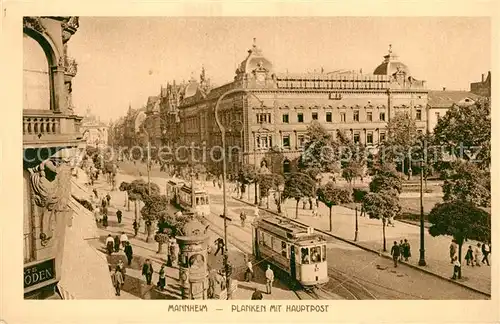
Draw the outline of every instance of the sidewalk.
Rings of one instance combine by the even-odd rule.
[[[355,211],[341,206],[333,206],[332,211],[332,223],[333,231],[329,232],[329,209],[320,202],[318,210],[321,217],[317,218],[312,218],[312,211],[308,209],[302,209],[302,204],[299,204],[298,215],[298,221],[332,234],[347,241],[354,242],[355,228]],[[432,237],[426,229],[424,241],[425,245],[425,256],[427,265],[424,269],[429,272],[447,279],[451,277],[452,269],[449,258],[449,252],[448,248],[452,238],[448,236]],[[386,226],[386,247],[389,254],[394,241],[399,241],[406,238],[411,246],[411,253],[410,264],[418,267],[420,239],[420,227],[397,221],[394,227]],[[363,217],[358,217],[358,240],[356,244],[376,252],[382,253],[382,224],[380,220]],[[491,267],[484,265],[480,267],[467,267],[463,259],[462,279],[456,281],[459,283],[491,295]],[[288,216],[295,220],[295,201],[287,200],[282,207],[286,210]],[[462,259],[468,246],[477,244],[477,241],[470,241],[463,245]],[[273,199],[269,201],[270,211],[278,210]],[[252,198],[249,203],[254,203]],[[248,201],[244,195],[244,200]],[[490,254],[490,264],[492,263]],[[265,208],[265,202],[262,207]]]

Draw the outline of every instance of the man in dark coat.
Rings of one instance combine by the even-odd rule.
[[[146,279],[147,285],[151,285],[152,277],[154,270],[151,261],[148,259],[146,259],[142,269],[142,275],[144,275]]]
[[[128,262],[128,266],[130,266],[133,258],[133,250],[131,245],[130,242],[126,242],[126,243],[125,247],[124,252],[127,258]]]
[[[116,235],[114,238],[114,251],[117,252],[120,250],[120,239],[119,235]]]
[[[117,210],[116,213],[117,219],[119,224],[120,222],[121,224],[122,218],[122,214],[121,210]]]
[[[263,295],[262,294],[258,288],[255,288],[255,289],[251,297],[251,300],[261,300],[263,299]]]
[[[217,238],[219,239],[216,239],[214,243],[217,245],[217,249],[214,255],[216,256],[220,250],[222,255],[224,252],[224,240],[221,238]]]
[[[400,247],[397,242],[398,241],[394,241],[394,244],[391,250],[391,254],[393,258],[394,263],[394,267],[397,267],[398,264],[398,260],[400,256],[401,252]]]

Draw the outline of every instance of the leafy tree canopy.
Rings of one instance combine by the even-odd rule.
[[[330,208],[335,205],[339,205],[344,203],[348,203],[352,201],[352,194],[351,190],[342,187],[338,187],[331,181],[318,189],[318,196],[319,200],[325,204],[326,206]]]
[[[138,179],[133,181],[129,184],[127,192],[128,194],[129,200],[135,201],[136,200],[141,200],[145,202],[146,198],[150,195],[148,191],[148,185],[143,179]],[[151,196],[156,196],[160,194],[160,189],[158,185],[154,183],[150,183],[151,192]]]
[[[402,188],[402,179],[400,175],[393,169],[389,167],[386,167],[379,170],[378,172],[372,179],[369,186],[371,192],[393,191],[400,195]]]
[[[284,184],[284,177],[278,174],[274,174],[271,173],[267,174],[259,174],[258,178],[258,182],[260,189],[261,196],[268,196],[270,190],[278,188],[280,185]]]
[[[468,160],[474,159],[477,160],[482,168],[489,168],[491,161],[491,109],[489,100],[483,99],[470,106],[462,106],[454,105],[438,122],[434,130],[434,134],[435,144],[443,147],[447,150],[454,149],[457,157]],[[461,144],[464,149],[464,153],[460,154],[460,148]]]
[[[400,161],[407,156],[409,148],[419,144],[419,135],[417,131],[417,127],[414,119],[407,113],[400,112],[390,119],[386,127],[387,134],[386,139],[382,144],[384,153],[384,158],[390,161]]]
[[[258,170],[255,165],[246,164],[240,169],[239,174],[239,181],[244,184],[250,184],[256,182],[258,179]]]
[[[460,246],[467,239],[482,241],[489,241],[491,238],[491,217],[487,212],[468,201],[455,200],[439,204],[434,207],[429,214],[428,219],[432,225],[429,229],[429,233],[433,236],[446,235],[451,235],[457,242]]]
[[[319,122],[315,121],[309,125],[306,135],[307,139],[305,143],[303,152],[300,159],[299,168],[304,169],[308,169],[312,168],[321,170],[323,172],[334,172],[338,171],[337,164],[338,159],[337,156],[337,144],[331,134],[327,132],[323,126]]]
[[[142,219],[151,221],[158,220],[163,212],[167,209],[170,203],[168,198],[164,195],[155,195],[151,196],[145,196],[144,202],[145,204],[141,211]]]
[[[490,172],[481,170],[475,163],[464,161],[458,161],[452,164],[452,168],[449,176],[444,182],[442,189],[444,194],[443,201],[452,201],[454,200],[467,201],[479,206],[487,207],[491,205],[491,191]]]
[[[296,200],[306,197],[313,197],[315,194],[315,181],[310,177],[306,174],[300,173],[291,173],[286,179],[283,194],[284,199],[292,198]]]
[[[363,200],[363,206],[367,214],[372,218],[377,218],[375,219],[394,217],[398,215],[401,209],[398,196],[389,191],[384,191],[380,192],[371,192],[366,195]]]

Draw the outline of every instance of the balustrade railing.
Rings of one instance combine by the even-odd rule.
[[[60,118],[56,118],[51,116],[49,117],[41,117],[23,116],[23,135],[28,135],[51,134],[49,135],[56,134],[60,134]]]

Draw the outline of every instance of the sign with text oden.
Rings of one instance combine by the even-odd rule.
[[[55,278],[55,259],[51,259],[42,262],[38,264],[28,266],[28,267],[24,268],[24,289],[35,285]]]

